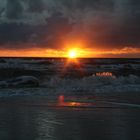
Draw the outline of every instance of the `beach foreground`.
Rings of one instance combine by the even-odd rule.
[[[91,96],[87,98],[83,97],[66,97],[67,102],[73,101],[78,102],[93,102],[92,106],[84,108],[76,107],[69,107],[57,106],[59,103],[59,97],[49,97],[41,96],[27,97],[19,97],[1,98],[0,109],[0,140],[7,140],[11,139],[18,140],[64,140],[92,140],[94,139],[103,140],[107,139],[112,140],[136,140],[140,139],[140,132],[139,134],[140,126],[140,106],[138,102],[134,104],[133,100],[125,100],[124,102],[119,99],[119,100],[108,96],[108,99],[102,96]],[[52,104],[52,106],[48,106],[48,102]]]
[[[34,58],[1,58],[0,65],[0,140],[94,140],[92,139],[101,140],[140,140],[140,134],[139,132],[140,128],[140,97],[140,59],[77,59],[77,61],[70,62],[66,59],[48,59],[44,58],[40,59]]]

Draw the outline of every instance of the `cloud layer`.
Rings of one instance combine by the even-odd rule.
[[[0,44],[1,48],[8,47],[10,48],[11,44],[15,45],[16,44],[29,43],[40,47],[40,46],[52,48],[61,46],[62,41],[66,38],[85,38],[88,42],[90,47],[94,47],[96,43],[96,45],[110,48],[114,48],[133,47],[139,47],[140,43],[139,37],[140,35],[140,1],[138,0],[90,0],[53,0],[4,0],[0,0]],[[21,44],[16,47],[23,47]]]

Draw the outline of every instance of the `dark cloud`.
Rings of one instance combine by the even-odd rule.
[[[87,7],[92,8],[96,10],[103,10],[112,11],[114,8],[114,4],[113,0],[106,0],[108,1],[104,0],[85,0],[87,1],[83,0],[80,0],[77,6],[80,8],[84,8]]]
[[[114,1],[112,0],[107,0],[109,1],[103,0],[71,0],[69,1],[65,0],[61,0],[61,3],[65,6],[70,9],[75,8],[81,8],[79,9],[88,8],[93,8],[93,10],[98,10],[96,9],[100,10],[98,9],[104,10],[104,9],[108,10],[113,9],[114,5]]]
[[[6,11],[6,15],[8,19],[14,19],[21,18],[23,10],[23,8],[19,0],[7,0]]]
[[[0,44],[5,44],[12,43],[10,44],[17,43],[27,41],[28,41],[30,37],[33,32],[32,33],[32,28],[23,24],[11,23],[3,23],[1,24],[0,25]]]
[[[44,9],[45,11],[45,7],[44,4],[42,0],[29,0],[29,11],[37,13],[35,12],[39,12],[39,13],[43,11]]]
[[[109,27],[107,25],[105,32],[100,34],[100,37],[98,38],[100,42],[104,42],[102,43],[111,47],[114,46],[119,48],[120,47],[129,46],[140,47],[140,42],[139,38],[140,34],[140,1],[136,0],[137,1],[130,0],[126,0],[126,2],[123,8],[124,8],[123,11],[122,15],[123,15],[122,19],[118,20],[116,24]]]
[[[68,18],[66,18],[62,17],[62,15],[58,13],[56,13],[46,20],[46,24],[42,25],[32,25],[20,23],[1,23],[0,26],[0,44],[1,46],[5,44],[21,44],[24,43],[35,44],[39,46],[45,46],[58,47],[57,44],[57,42],[61,42],[61,41],[66,33],[67,35],[70,31],[71,32],[73,24],[69,23],[69,22]],[[8,45],[6,46],[9,47]]]
[[[140,42],[139,38],[140,34],[140,0],[7,0],[6,4],[0,0],[0,36],[0,44],[4,44],[11,43],[13,44],[25,42],[29,43],[44,44],[41,46],[49,46],[51,47],[58,46],[59,43],[67,37],[75,36],[79,36],[82,34],[86,36],[91,44],[95,43],[101,45],[99,46],[116,47],[133,46],[138,47],[140,46]]]

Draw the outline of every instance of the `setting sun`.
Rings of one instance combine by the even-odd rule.
[[[69,51],[68,57],[71,58],[76,58],[77,56],[77,51],[76,50],[73,50]]]

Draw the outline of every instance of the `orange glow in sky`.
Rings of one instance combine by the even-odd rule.
[[[65,41],[64,46],[64,51],[65,57],[69,58],[73,59],[71,58],[77,58],[86,56],[84,54],[84,52],[88,52],[85,50],[86,46],[85,48],[86,44],[84,41],[78,40],[74,41],[76,40],[71,40],[69,41]]]
[[[101,49],[97,47],[93,48],[84,47],[79,45],[75,45],[69,44],[69,45],[63,48],[57,49],[59,48],[55,49],[40,48],[34,47],[36,48],[22,49],[0,49],[0,57],[58,57],[75,58],[103,58],[101,57],[106,58],[112,57],[117,58],[124,57],[140,58],[140,48],[125,47],[121,49]]]

